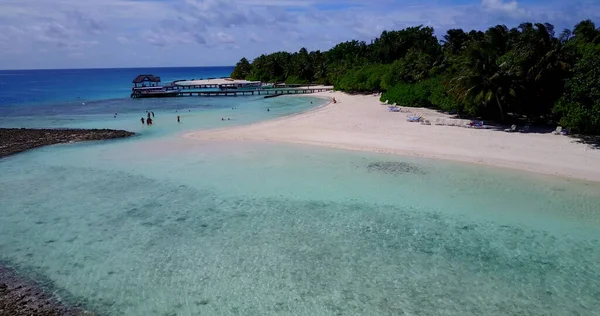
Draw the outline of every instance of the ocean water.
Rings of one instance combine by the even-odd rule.
[[[74,69],[40,70],[0,70],[0,109],[9,105],[25,106],[36,105],[50,105],[55,106],[59,103],[78,105],[89,100],[101,100],[117,98],[126,98],[131,94],[132,81],[138,74],[152,74],[160,76],[163,85],[175,80],[185,80],[216,77],[225,77],[231,74],[233,67],[176,67],[174,68],[130,68],[108,69]]]
[[[46,282],[46,287],[67,302],[81,304],[100,315],[595,315],[600,308],[600,184],[461,163],[263,142],[225,141],[198,142],[181,136],[187,131],[244,124],[304,111],[324,102],[314,98],[282,97],[270,99],[234,98],[183,98],[132,103],[137,100],[96,100],[97,110],[77,112],[77,106],[53,115],[23,112],[2,120],[1,124],[125,128],[140,132],[138,137],[116,141],[58,145],[42,148],[0,160],[0,262]],[[144,128],[138,120],[149,109],[156,113],[156,125]],[[181,124],[174,122],[175,113],[186,113]]]

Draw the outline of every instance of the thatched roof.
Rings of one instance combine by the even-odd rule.
[[[160,77],[149,74],[145,74],[143,75],[139,75],[131,82],[134,83],[153,82],[161,82]]]

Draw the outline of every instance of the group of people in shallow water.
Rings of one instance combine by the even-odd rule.
[[[145,111],[147,112],[147,119],[145,120],[143,116],[141,119],[141,123],[143,124],[147,124],[148,126],[152,125],[154,116],[154,112]]]
[[[140,120],[143,125],[147,125],[149,126],[153,124],[153,119],[155,116],[154,112],[152,111],[146,111],[147,113],[147,118],[142,117]],[[179,115],[177,115],[177,122],[181,124],[181,120]],[[115,115],[116,117],[116,114]]]
[[[147,125],[149,126],[153,124],[153,119],[155,115],[153,111],[146,111],[147,115],[147,118],[142,117],[140,120],[143,125]],[[177,115],[177,122],[181,124],[181,120],[179,115]],[[230,118],[224,119],[226,118],[221,118],[222,121],[227,121],[231,120]],[[333,102],[337,104],[337,102],[335,98],[333,98]],[[270,112],[270,108],[267,108],[267,112]],[[233,107],[232,109],[234,110],[237,108]],[[115,119],[117,115],[117,113],[116,112],[115,115]],[[314,102],[310,102],[311,104]],[[190,111],[192,110],[187,110]]]

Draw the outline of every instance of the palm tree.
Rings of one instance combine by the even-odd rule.
[[[600,43],[600,29],[596,29],[595,23],[590,20],[586,20],[577,24],[574,29],[574,34],[576,38],[581,38],[583,41],[596,44]]]
[[[442,41],[443,45],[443,48],[453,54],[456,54],[463,49],[465,44],[468,42],[469,38],[467,34],[461,29],[448,29],[446,36],[445,34]]]
[[[505,105],[508,98],[515,93],[512,85],[512,79],[509,73],[504,70],[502,65],[498,63],[498,55],[495,50],[489,48],[490,43],[480,42],[472,46],[462,59],[462,64],[460,73],[451,81],[451,91],[458,96],[468,104],[470,103],[475,106],[476,111],[486,110],[491,106],[497,107],[498,115],[501,121],[505,121]]]
[[[533,117],[548,113],[562,92],[565,77],[568,66],[564,61],[562,50],[563,43],[554,36],[554,28],[552,24],[530,23],[524,23],[519,26],[518,31],[511,39],[512,44],[511,48],[503,58],[502,69],[513,78],[511,93],[515,94],[521,105],[514,103],[513,111]]]

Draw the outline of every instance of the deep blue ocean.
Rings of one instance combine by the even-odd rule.
[[[88,113],[92,114],[99,112],[90,101],[117,99],[128,99],[131,92],[132,81],[138,74],[153,74],[161,77],[162,83],[165,84],[175,80],[208,78],[229,76],[233,69],[230,65],[225,67],[188,67],[166,68],[126,68],[104,69],[69,69],[47,70],[0,70],[0,116],[10,116],[66,114],[76,112],[81,114]],[[106,104],[101,108],[106,110]]]

